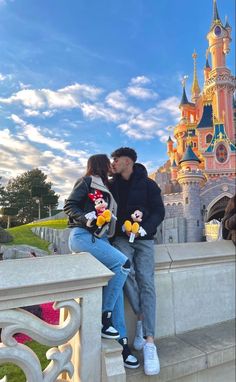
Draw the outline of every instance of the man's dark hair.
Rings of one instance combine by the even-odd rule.
[[[118,158],[122,156],[124,156],[128,157],[134,161],[132,162],[136,162],[137,158],[137,154],[135,150],[131,148],[127,147],[121,147],[114,151],[111,155],[112,158]]]

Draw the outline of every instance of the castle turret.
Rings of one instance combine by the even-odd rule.
[[[211,69],[208,58],[208,51],[207,49],[206,60],[206,61],[204,69],[204,79],[205,83],[206,81],[209,77],[209,76]]]
[[[174,159],[172,164],[171,167],[171,180],[173,183],[173,184],[177,183],[178,168],[176,164],[175,159]]]
[[[199,168],[201,162],[192,149],[191,146],[187,146],[186,150],[183,157],[179,163],[181,168],[178,173],[177,182],[182,185],[183,197],[184,215],[186,219],[187,233],[186,242],[194,242],[201,241],[202,235],[203,224],[201,212],[200,197],[200,188],[205,181],[205,177],[203,173]]]
[[[213,19],[209,33],[206,35],[209,43],[209,51],[211,55],[212,70],[209,73],[208,79],[205,81],[204,92],[207,98],[212,98],[213,111],[217,120],[223,120],[223,113],[225,116],[225,128],[228,136],[232,141],[234,136],[233,125],[233,121],[232,98],[235,85],[235,80],[226,66],[226,54],[228,54],[230,50],[231,34],[231,28],[227,19],[224,27],[223,25],[218,12],[216,0],[214,0],[213,7]]]
[[[167,143],[167,152],[169,156],[170,156],[170,155],[173,151],[173,143],[174,143],[170,136],[169,137]]]

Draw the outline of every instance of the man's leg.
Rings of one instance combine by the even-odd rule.
[[[124,288],[125,293],[132,308],[135,314],[139,317],[141,313],[140,303],[139,292],[138,286],[135,278],[134,263],[133,259],[134,253],[134,249],[130,244],[126,238],[122,237],[118,237],[113,241],[112,245],[126,255],[130,262],[131,263],[130,272],[127,278]]]
[[[135,249],[135,254],[133,259],[136,279],[138,287],[140,294],[140,300],[141,310],[143,314],[143,324],[144,336],[154,338],[155,332],[156,301],[156,297],[154,279],[154,248],[152,240],[136,240],[133,245]]]
[[[146,336],[146,343],[143,348],[144,358],[144,370],[145,374],[150,375],[158,374],[160,370],[160,366],[156,348],[154,343],[155,327],[156,299],[154,276],[154,248],[152,240],[136,240],[133,245],[135,247],[134,264],[135,273],[140,293],[141,308],[143,313],[143,324],[144,336]]]
[[[142,350],[145,342],[143,335],[142,321],[143,315],[141,311],[140,298],[140,294],[138,286],[136,280],[135,275],[133,258],[134,254],[134,249],[127,239],[122,237],[123,238],[119,237],[114,241],[113,245],[127,256],[131,264],[130,272],[127,278],[124,286],[124,290],[132,309],[137,317],[134,341],[132,346],[137,350]]]

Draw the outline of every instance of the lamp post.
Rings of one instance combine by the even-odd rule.
[[[41,211],[40,198],[38,198],[35,200],[38,205],[38,218],[40,221],[41,217]]]

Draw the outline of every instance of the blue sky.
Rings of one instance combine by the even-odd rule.
[[[84,171],[87,158],[94,153],[109,153],[121,146],[129,146],[137,149],[139,161],[145,163],[150,173],[166,161],[166,140],[171,132],[170,128],[179,120],[178,104],[181,97],[181,78],[185,75],[189,76],[187,84],[188,96],[192,81],[193,67],[192,54],[195,47],[198,54],[197,62],[199,83],[203,84],[203,69],[207,44],[206,35],[209,30],[212,18],[212,0],[206,0],[11,0],[0,0],[0,174],[3,182],[27,170],[38,167],[44,171],[63,200],[69,193],[75,181]],[[217,0],[218,9],[222,22],[227,14],[235,35],[234,4],[233,0]],[[233,41],[226,65],[233,71],[234,61]]]

